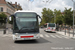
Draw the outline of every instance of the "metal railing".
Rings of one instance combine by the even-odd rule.
[[[68,26],[68,27],[65,26],[65,27],[60,27],[58,28],[58,31],[60,31],[60,32],[64,32],[64,35],[67,35],[67,32],[69,35],[70,36],[70,34],[74,36],[75,35],[75,31],[74,31],[74,33],[73,33],[73,27],[72,26]],[[74,29],[75,30],[75,29]]]

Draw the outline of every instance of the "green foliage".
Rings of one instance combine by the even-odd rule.
[[[53,17],[53,11],[49,9],[44,8],[42,14],[42,21],[40,25],[44,25],[46,23],[52,22],[51,21]]]
[[[6,23],[7,15],[5,13],[1,13],[0,16],[0,21],[1,25],[2,23]]]
[[[49,9],[44,8],[42,14],[42,21],[40,25],[44,25],[46,23],[55,23],[53,22],[60,24],[60,25],[63,24],[72,25],[73,21],[73,14],[72,16],[73,12],[72,10],[71,12],[71,8],[67,9],[66,7],[63,13],[65,14],[61,14],[61,11],[59,10],[54,9],[54,11],[53,11]]]
[[[59,23],[59,25],[63,24],[63,16],[57,16],[56,21],[56,23]]]
[[[58,10],[54,9],[54,11],[55,23],[61,23],[58,21],[62,21],[63,20],[59,20],[63,18],[61,18],[62,15],[60,10]]]
[[[62,15],[60,10],[58,10],[54,9],[54,11],[55,23],[58,23],[59,25],[63,24],[63,17],[65,16]]]
[[[73,21],[73,14],[72,16],[73,12],[73,10],[72,12],[70,7],[69,9],[65,8],[64,13],[65,13],[64,16],[64,23],[68,25],[72,25]]]

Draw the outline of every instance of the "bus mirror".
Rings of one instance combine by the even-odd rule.
[[[42,22],[42,18],[38,15],[37,16],[41,19],[40,24]]]
[[[41,19],[41,18],[38,14],[37,16]]]
[[[11,17],[9,17],[9,21],[11,21]]]
[[[13,14],[9,16],[9,21],[13,20],[12,19],[13,16],[14,18],[14,14]]]

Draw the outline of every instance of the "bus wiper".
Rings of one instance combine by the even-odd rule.
[[[19,29],[19,33],[22,29],[27,29],[27,27],[21,27],[23,28]]]
[[[25,32],[26,31],[36,31],[36,29],[35,28],[31,29],[30,29],[26,27],[22,27],[19,31],[20,32],[23,28]]]

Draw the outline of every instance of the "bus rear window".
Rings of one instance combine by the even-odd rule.
[[[55,27],[55,24],[51,24],[51,23],[47,26],[50,27]]]
[[[36,13],[32,13],[22,12],[20,13],[19,11],[17,14],[16,12],[16,17],[36,17]]]

